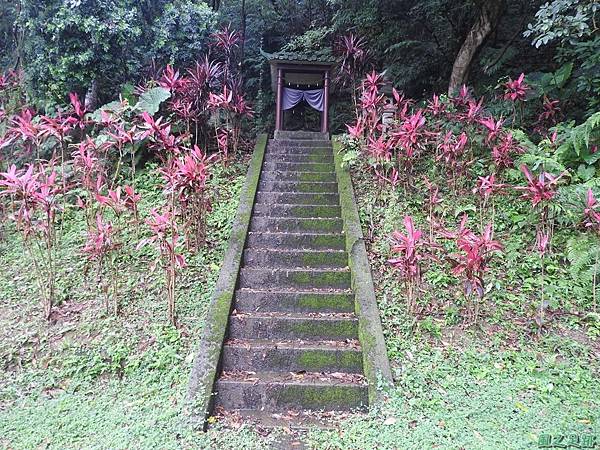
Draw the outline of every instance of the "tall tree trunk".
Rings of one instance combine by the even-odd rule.
[[[478,50],[487,37],[497,25],[504,7],[505,0],[484,0],[481,5],[480,13],[475,23],[468,34],[455,59],[449,84],[448,93],[452,94],[463,84],[467,82],[471,63]]]
[[[91,83],[85,96],[84,104],[87,111],[93,111],[96,109],[98,97],[98,88],[97,81],[95,78]]]

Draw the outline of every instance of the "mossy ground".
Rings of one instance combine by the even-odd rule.
[[[414,187],[405,192],[401,185],[396,189],[378,186],[366,167],[353,172],[353,180],[376,290],[395,386],[387,392],[387,401],[367,414],[344,420],[335,431],[312,430],[306,439],[312,449],[418,449],[431,448],[454,449],[536,449],[540,434],[595,434],[600,441],[600,347],[598,326],[577,311],[589,311],[592,306],[592,294],[570,276],[564,252],[566,240],[582,231],[557,229],[553,242],[553,252],[547,261],[546,295],[555,313],[540,336],[533,318],[539,301],[540,284],[539,259],[533,248],[535,230],[527,221],[527,205],[514,196],[501,199],[496,205],[496,238],[504,244],[506,250],[493,261],[489,281],[490,289],[477,327],[464,324],[464,302],[460,282],[453,277],[442,260],[427,267],[418,314],[407,314],[403,287],[387,260],[391,257],[389,236],[394,229],[403,230],[402,221],[406,213],[414,216],[418,228],[428,231],[422,190]],[[464,211],[477,223],[477,202],[470,190],[454,193],[447,185],[442,174],[429,173],[430,179],[442,186],[442,214],[451,229]]]
[[[150,248],[135,249],[137,242],[147,234],[143,225],[139,233],[132,231],[126,236],[125,255],[119,263],[119,274],[122,310],[118,318],[105,313],[93,273],[81,252],[85,237],[85,224],[79,212],[68,210],[59,249],[58,302],[51,323],[42,319],[42,308],[37,299],[32,263],[22,250],[20,237],[8,229],[0,245],[0,364],[0,447],[13,449],[46,448],[53,449],[76,448],[189,448],[216,449],[265,448],[269,442],[245,428],[232,433],[216,427],[204,434],[186,425],[182,407],[193,358],[203,324],[203,320],[219,270],[244,178],[246,164],[233,164],[224,171],[219,169],[211,184],[214,194],[213,209],[208,218],[207,246],[196,254],[186,254],[188,266],[178,280],[177,303],[179,326],[176,330],[168,324],[162,270],[150,270],[155,256]],[[141,172],[135,183],[143,196],[142,216],[161,201],[160,178],[153,169]]]

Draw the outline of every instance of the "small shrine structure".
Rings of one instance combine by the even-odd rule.
[[[261,50],[262,55],[269,61],[271,72],[271,85],[276,98],[275,123],[275,132],[284,131],[284,117],[285,112],[293,109],[302,102],[306,102],[310,107],[320,112],[320,132],[329,133],[329,95],[332,70],[336,62],[335,58],[330,55],[317,53],[311,54],[287,52],[267,53]]]

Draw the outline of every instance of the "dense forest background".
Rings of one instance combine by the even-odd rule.
[[[272,98],[266,61],[259,51],[333,52],[340,37],[349,33],[364,37],[368,54],[364,66],[384,69],[388,79],[407,95],[418,99],[466,83],[481,95],[491,91],[501,82],[525,72],[529,81],[542,81],[542,94],[563,99],[562,112],[581,120],[598,104],[600,38],[597,34],[595,15],[598,5],[592,0],[556,0],[550,3],[526,0],[428,0],[419,2],[400,0],[255,0],[221,1],[178,0],[139,1],[51,0],[43,3],[27,0],[1,0],[0,5],[0,64],[3,69],[24,69],[28,102],[44,111],[67,101],[66,92],[88,93],[96,104],[107,102],[133,85],[152,77],[168,63],[181,67],[190,67],[210,45],[209,33],[228,23],[242,34],[243,42],[236,50],[240,69],[244,75],[246,95],[253,100],[259,128],[272,126]],[[350,115],[349,92],[339,87],[334,104],[334,128],[339,131]],[[560,76],[568,75],[563,82],[554,76],[561,67]],[[462,58],[464,70],[454,71]]]

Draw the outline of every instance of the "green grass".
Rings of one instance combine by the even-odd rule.
[[[151,247],[136,249],[137,242],[148,233],[143,225],[139,234],[131,229],[125,236],[125,250],[119,261],[120,292],[123,309],[119,317],[106,315],[95,277],[95,270],[87,264],[80,250],[85,240],[85,225],[82,215],[74,210],[68,210],[58,253],[59,268],[58,301],[51,323],[44,322],[41,305],[37,298],[31,262],[23,253],[19,236],[10,230],[0,245],[0,258],[3,263],[0,275],[0,447],[19,449],[40,448],[232,448],[239,449],[264,448],[266,441],[244,426],[235,433],[223,432],[219,426],[204,434],[188,424],[182,410],[189,375],[207,307],[216,280],[244,179],[246,164],[236,163],[225,170],[218,168],[212,181],[213,209],[208,218],[207,245],[197,253],[185,255],[188,266],[178,280],[177,297],[178,329],[168,325],[162,270],[150,270],[156,255]],[[136,181],[143,198],[141,209],[142,216],[161,201],[160,178],[151,167],[140,174]]]
[[[536,448],[540,434],[594,433],[600,441],[600,344],[596,325],[584,317],[592,308],[592,292],[580,281],[571,277],[565,254],[566,241],[582,232],[573,227],[557,227],[551,255],[546,260],[546,298],[549,302],[550,319],[540,337],[533,319],[539,300],[541,282],[539,258],[532,249],[535,237],[527,206],[516,195],[501,197],[496,206],[496,237],[506,248],[494,261],[487,280],[489,288],[478,326],[464,325],[465,303],[460,282],[452,275],[444,259],[426,265],[418,314],[407,314],[403,287],[397,275],[387,262],[391,255],[389,237],[394,229],[404,231],[402,221],[405,215],[412,215],[418,228],[427,233],[425,189],[418,184],[406,193],[401,185],[395,189],[378,187],[368,169],[362,168],[352,174],[373,275],[395,385],[387,392],[388,401],[365,416],[358,416],[342,422],[335,431],[312,430],[307,438],[311,448],[326,449],[515,449]],[[470,214],[472,227],[478,224],[478,203],[467,187],[454,194],[434,165],[418,168],[440,185],[443,202],[438,213],[448,228],[454,228],[463,212]],[[451,243],[441,242],[446,253],[457,252]]]
[[[565,256],[566,242],[580,231],[557,227],[552,254],[546,262],[546,291],[553,315],[540,337],[532,320],[539,300],[540,276],[539,260],[532,250],[533,228],[523,203],[510,195],[497,203],[496,236],[505,246],[505,252],[494,260],[479,326],[464,326],[464,302],[460,285],[442,262],[425,267],[424,286],[417,315],[407,315],[402,285],[386,261],[390,255],[389,234],[401,228],[404,214],[412,214],[418,227],[427,231],[421,188],[405,194],[402,188],[380,190],[365,169],[353,175],[395,386],[387,392],[387,402],[367,414],[349,417],[334,430],[311,430],[302,437],[314,449],[536,449],[539,434],[600,433],[600,376],[598,327],[583,314],[592,307],[591,292],[571,276]],[[54,322],[46,324],[36,294],[30,260],[22,253],[19,237],[10,231],[0,246],[0,358],[0,446],[10,448],[197,448],[236,449],[269,448],[278,433],[263,438],[246,426],[232,430],[219,424],[203,434],[187,424],[182,409],[188,377],[212,289],[216,280],[243,180],[243,164],[218,173],[212,185],[216,196],[208,222],[208,245],[195,255],[186,255],[189,266],[180,278],[177,304],[180,326],[177,330],[167,324],[163,274],[149,270],[155,255],[150,248],[134,249],[139,237],[133,231],[127,240],[127,256],[119,261],[123,311],[120,317],[105,316],[93,273],[79,251],[84,241],[84,223],[79,213],[69,210],[60,250],[59,301]],[[469,193],[455,194],[444,188],[441,215],[450,228],[465,210],[476,224],[476,198]],[[136,180],[144,198],[142,214],[161,198],[157,176],[149,169]],[[429,175],[443,185],[441,176]]]

